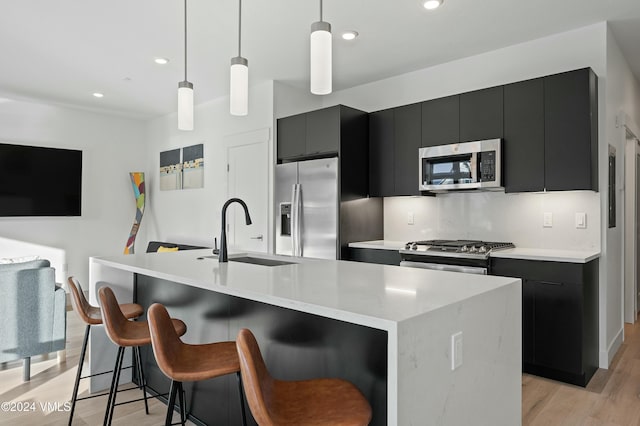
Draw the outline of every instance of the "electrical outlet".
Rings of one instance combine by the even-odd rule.
[[[587,228],[586,215],[586,213],[582,212],[577,212],[579,213],[575,213],[575,227],[578,229],[583,229]]]
[[[414,212],[408,212],[407,219],[407,224],[410,225],[414,225]]]
[[[461,366],[463,362],[463,332],[459,332],[451,335],[451,371],[455,370]]]
[[[548,228],[554,227],[553,226],[553,214],[550,212],[544,212],[543,215],[543,227]]]

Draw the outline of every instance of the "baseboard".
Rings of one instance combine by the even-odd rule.
[[[608,369],[615,355],[621,346],[623,342],[624,332],[624,328],[622,327],[617,334],[611,343],[608,347],[606,351],[600,351],[599,358],[599,368]]]

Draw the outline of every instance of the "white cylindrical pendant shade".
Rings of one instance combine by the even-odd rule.
[[[332,40],[331,27],[329,23],[322,21],[312,23],[311,29],[310,44],[310,87],[311,93],[319,95],[331,94],[332,90]]]
[[[230,76],[230,114],[238,116],[243,116],[248,114],[248,62],[245,58],[237,56],[231,59]]]
[[[193,84],[187,81],[181,81],[178,86],[178,126],[179,130],[191,131],[194,127],[194,112],[193,89]]]

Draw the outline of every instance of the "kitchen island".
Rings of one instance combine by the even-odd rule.
[[[305,259],[252,253],[249,262],[292,262],[276,266],[239,262],[232,259],[247,255],[231,255],[228,263],[220,265],[207,249],[172,253],[150,253],[90,259],[90,301],[97,304],[96,289],[105,284],[112,286],[120,302],[135,300],[146,308],[154,301],[166,304],[172,316],[183,319],[189,328],[183,340],[189,343],[202,343],[219,340],[233,340],[239,328],[250,328],[256,335],[268,367],[276,378],[293,379],[327,376],[342,377],[355,383],[373,406],[373,425],[512,425],[521,423],[521,284],[519,279],[464,274],[352,262]],[[207,423],[240,424],[235,378],[230,377],[200,383],[187,388],[187,400],[193,416]],[[98,327],[92,334],[90,364],[92,373],[110,369],[115,358],[115,349]],[[145,371],[152,389],[164,393],[169,385],[155,365],[151,351],[145,352]],[[99,376],[91,379],[91,392],[108,387],[109,377]],[[454,335],[461,337],[457,346],[453,345]]]

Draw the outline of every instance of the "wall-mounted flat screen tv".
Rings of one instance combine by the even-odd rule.
[[[0,143],[0,216],[81,216],[82,169],[82,150],[74,150],[6,144]]]

